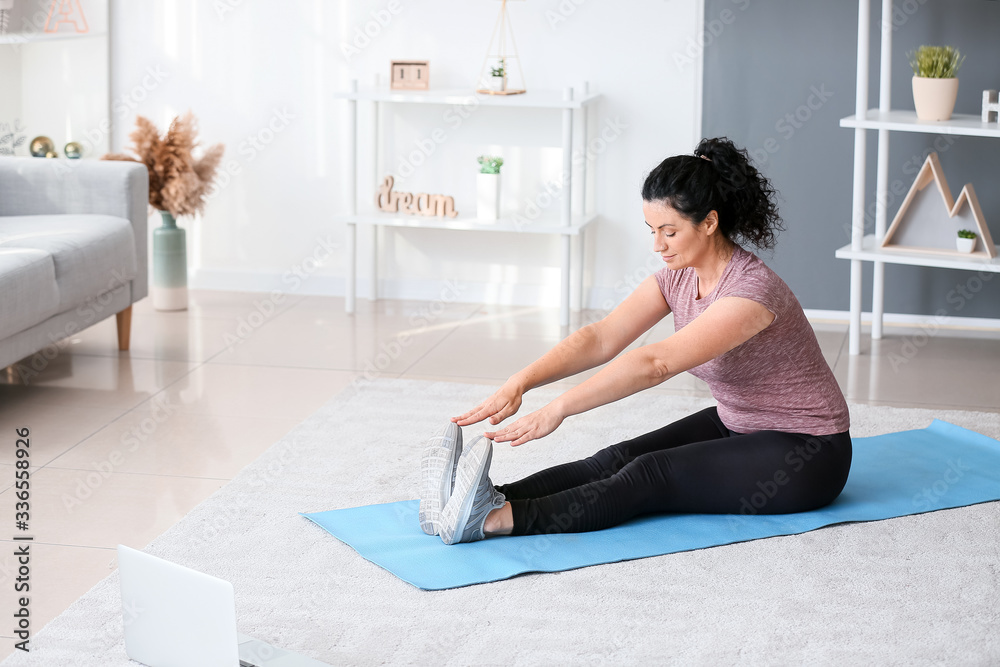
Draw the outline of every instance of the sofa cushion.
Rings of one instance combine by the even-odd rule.
[[[64,312],[114,288],[127,283],[136,276],[135,242],[131,224],[127,219],[106,215],[69,214],[59,215],[0,216],[0,249],[32,249],[51,254],[59,299],[57,312]]]
[[[53,257],[42,250],[0,247],[0,340],[27,329],[58,313],[59,293],[56,282]]]

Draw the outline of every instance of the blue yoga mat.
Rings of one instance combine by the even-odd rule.
[[[609,529],[584,533],[507,537],[447,546],[436,536],[428,536],[421,531],[417,516],[419,502],[414,500],[306,514],[302,514],[371,561],[422,590],[438,590],[501,580],[526,572],[550,572],[716,546],[774,536],[797,534],[840,523],[878,520],[992,501],[1000,499],[1000,441],[937,419],[928,428],[853,439],[853,465],[845,489],[834,503],[817,511],[780,515],[666,514],[639,518]]]

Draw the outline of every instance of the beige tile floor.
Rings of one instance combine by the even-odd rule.
[[[559,328],[556,309],[472,304],[361,300],[355,316],[345,316],[341,298],[289,295],[272,308],[264,294],[193,290],[187,312],[155,312],[147,299],[134,307],[131,352],[117,351],[113,317],[67,340],[59,355],[25,385],[14,367],[0,372],[0,435],[11,442],[0,448],[0,525],[13,526],[14,428],[31,428],[33,565],[31,571],[33,628],[36,632],[115,567],[114,548],[119,542],[140,549],[216,490],[295,425],[358,377],[399,377],[496,385],[550,348],[568,332],[600,316],[596,311],[575,315],[570,329]],[[846,354],[846,324],[815,323],[822,350],[850,400],[882,404],[1000,411],[1000,332],[938,331],[930,338],[918,330],[892,330],[882,341],[865,340],[860,357]],[[12,540],[0,540],[0,616],[8,619],[14,603],[12,584],[16,575]],[[705,384],[685,373],[652,390],[677,395],[708,395]],[[671,334],[669,317],[634,344],[642,344]],[[13,650],[9,629],[0,631],[0,658]]]

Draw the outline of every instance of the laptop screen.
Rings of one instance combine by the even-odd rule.
[[[118,557],[126,651],[128,658],[152,667],[216,667],[222,665],[239,665],[234,588],[230,583],[119,544]]]

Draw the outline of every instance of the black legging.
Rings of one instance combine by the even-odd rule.
[[[585,459],[548,468],[519,481],[495,486],[511,503],[513,515],[513,535],[593,531],[613,526],[640,515],[655,513],[776,514],[808,511],[828,505],[840,494],[847,480],[853,454],[849,432],[820,436],[767,430],[744,434],[732,432],[723,425],[714,406],[687,417],[655,431],[609,447]]]

